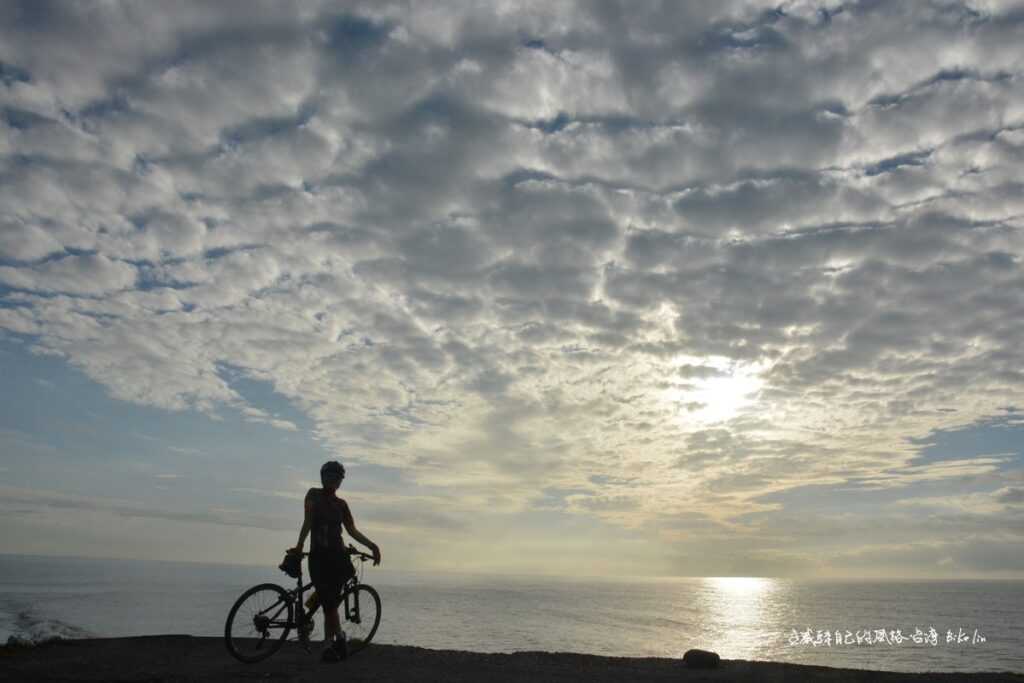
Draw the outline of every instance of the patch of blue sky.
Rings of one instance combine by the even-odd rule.
[[[32,111],[15,107],[8,106],[0,109],[0,119],[9,127],[16,130],[25,130],[40,125],[54,123],[51,119]]]
[[[17,65],[0,61],[0,83],[9,86],[15,83],[28,83],[32,82],[31,74],[25,69]]]
[[[965,427],[947,430],[936,430],[923,439],[909,441],[914,444],[922,447],[912,465],[922,465],[945,460],[951,460],[998,455],[1010,455],[1010,460],[1006,466],[1011,467],[1024,465],[1024,424],[1021,413],[1008,408],[1006,415],[990,418]]]
[[[755,499],[760,503],[782,503],[786,512],[808,511],[833,512],[864,512],[874,508],[911,499],[961,495],[994,490],[1002,486],[991,477],[956,476],[932,480],[915,481],[910,484],[877,488],[877,482],[852,480],[842,484],[814,484],[771,493]],[[1019,423],[1020,413],[1009,412],[1006,416],[996,417],[967,426],[948,430],[936,430],[927,437],[910,441],[921,448],[918,454],[908,466],[927,470],[929,465],[938,465],[946,461],[997,458],[996,472],[1024,467],[1024,424]]]
[[[375,23],[365,18],[351,14],[342,14],[329,23],[325,30],[329,51],[333,53],[339,58],[347,62],[364,52],[379,46],[386,41],[393,26],[386,23]]]
[[[254,141],[260,140],[293,130],[308,123],[316,113],[316,105],[312,102],[304,102],[293,116],[269,117],[249,120],[221,132],[222,143],[228,147],[232,147]]]
[[[76,495],[131,498],[159,483],[168,491],[185,482],[189,498],[217,500],[217,491],[238,488],[274,489],[285,481],[287,473],[309,471],[311,480],[327,454],[311,433],[308,420],[282,399],[274,399],[270,390],[257,388],[258,382],[244,384],[246,399],[264,403],[260,408],[281,414],[300,425],[299,431],[286,431],[268,424],[247,421],[237,410],[224,408],[215,417],[194,410],[174,411],[117,400],[101,386],[59,357],[34,355],[25,344],[0,340],[0,371],[5,379],[5,389],[0,395],[0,462],[8,486],[74,491]]]
[[[213,416],[193,410],[174,411],[114,399],[105,388],[59,357],[31,353],[28,338],[0,340],[0,376],[4,377],[4,391],[0,393],[0,472],[5,486],[71,493],[80,496],[137,501],[142,495],[156,505],[177,509],[204,508],[214,504],[258,511],[262,514],[294,512],[295,497],[301,497],[307,484],[317,482],[319,467],[326,459],[340,459],[350,469],[344,490],[398,494],[425,493],[402,468],[352,461],[352,453],[332,451],[314,437],[314,422],[268,382],[251,377],[234,365],[221,365],[221,375],[248,404],[298,427],[292,432],[261,422],[250,422],[236,409],[223,407]]]
[[[261,410],[275,418],[288,421],[295,425],[300,432],[311,433],[315,425],[304,412],[295,406],[288,397],[276,391],[271,382],[255,378],[240,367],[227,363],[218,363],[218,374],[222,380],[251,406]]]
[[[67,247],[63,247],[62,249],[54,251],[41,257],[27,261],[20,261],[0,253],[0,266],[17,267],[22,267],[29,263],[37,266],[48,262],[60,260],[69,256],[82,256],[95,254],[96,250],[86,250]],[[2,299],[13,291],[23,291],[1,284],[0,285],[0,305],[4,304]],[[44,222],[47,227],[49,224]]]

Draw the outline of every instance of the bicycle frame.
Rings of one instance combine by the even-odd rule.
[[[342,589],[342,600],[339,607],[344,606],[344,610],[345,619],[359,623],[358,617],[359,615],[358,592],[355,590],[360,584],[357,578],[354,577],[343,584]],[[305,602],[302,599],[303,592],[314,586],[311,582],[303,586],[300,579],[299,583],[296,588],[288,592],[291,600],[304,606]],[[319,607],[319,603],[317,607],[305,614],[307,618],[311,617]]]
[[[315,587],[312,581],[305,582],[301,560],[297,567],[295,587],[289,590],[284,586],[272,582],[254,586],[242,594],[231,609],[225,627],[225,639],[229,652],[240,661],[251,663],[272,655],[287,639],[292,629],[296,631],[298,641],[306,653],[310,652],[310,638],[314,629],[314,615],[319,605],[307,611],[304,598],[307,591]],[[355,574],[342,584],[339,607],[344,607],[344,622],[354,627],[350,643],[357,643],[355,652],[369,643],[377,629],[380,618],[380,596],[372,587],[362,583],[361,578],[366,561],[375,559],[349,545],[349,554],[359,561]],[[270,605],[256,608],[256,613],[249,611],[245,618],[237,612],[251,596],[266,595],[268,591],[276,596]],[[363,624],[361,602],[366,600],[374,605],[365,630],[357,626]],[[234,635],[233,626],[236,622],[243,629],[243,634]],[[269,639],[269,649],[262,655],[258,652]],[[256,639],[255,648],[243,644],[251,638]],[[245,635],[246,622],[251,635]],[[308,553],[303,553],[302,557],[308,557]]]
[[[299,640],[305,650],[309,650],[308,632],[301,628],[305,623],[312,620],[313,616],[320,605],[307,612],[303,595],[309,589],[314,587],[312,581],[303,585],[303,573],[300,565],[299,575],[296,580],[296,588],[286,592],[289,604],[294,605],[295,620],[280,624],[282,627],[295,628],[298,634]],[[344,620],[356,623],[361,623],[359,603],[359,592],[356,590],[360,584],[359,577],[360,571],[357,570],[355,575],[342,585],[341,605],[344,609]]]

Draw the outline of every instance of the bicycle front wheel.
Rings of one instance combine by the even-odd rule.
[[[243,662],[250,663],[257,662],[273,654],[281,647],[294,623],[292,601],[288,593],[280,586],[268,583],[258,585],[243,593],[230,610],[225,627],[225,644],[231,655]]]
[[[381,600],[376,590],[368,585],[361,584],[345,591],[340,608],[340,616],[343,620],[341,625],[347,636],[349,653],[354,653],[366,647],[375,635],[381,619]]]

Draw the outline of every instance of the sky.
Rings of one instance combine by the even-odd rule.
[[[586,575],[849,577],[1024,577],[1024,50],[1024,3],[1003,1],[561,2],[10,2],[0,10],[0,552],[275,564],[298,537],[304,496],[325,460],[339,459],[349,471],[341,490],[361,531],[381,546],[384,567],[405,570]]]

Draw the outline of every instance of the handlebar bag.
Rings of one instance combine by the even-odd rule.
[[[292,578],[298,578],[301,574],[301,557],[294,553],[287,553],[278,568]]]

